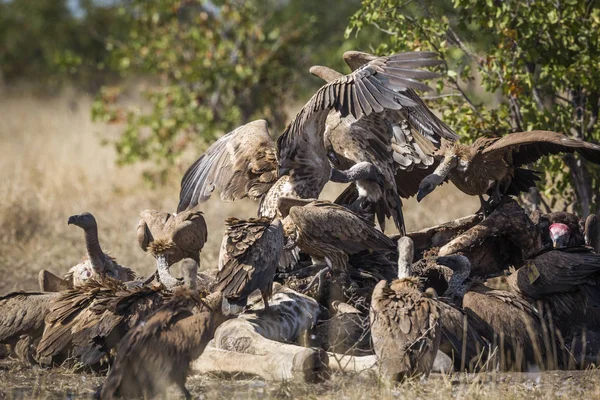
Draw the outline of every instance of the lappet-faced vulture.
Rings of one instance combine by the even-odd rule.
[[[528,365],[536,365],[540,368],[557,368],[558,345],[543,324],[536,309],[522,297],[508,291],[492,289],[481,283],[464,280],[462,285],[454,285],[449,293],[454,297],[462,300],[462,305],[470,319],[471,326],[482,336],[498,349],[500,368],[505,369],[525,370]],[[454,271],[470,271],[470,263],[467,257],[460,255],[439,257],[437,262],[450,268]],[[469,276],[466,272],[462,276]]]

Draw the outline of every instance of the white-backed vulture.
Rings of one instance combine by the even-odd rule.
[[[379,361],[379,367],[383,376],[391,381],[422,374],[429,375],[439,347],[441,337],[440,324],[440,311],[437,301],[421,292],[419,279],[411,276],[411,268],[413,256],[413,247],[411,239],[407,237],[401,237],[398,242],[398,278],[390,283],[383,281],[379,282],[375,288],[372,296],[370,316],[371,324],[371,335],[374,349]]]
[[[521,297],[508,291],[492,289],[480,283],[463,281],[462,285],[456,285],[447,293],[457,298],[462,298],[462,305],[469,318],[472,327],[476,329],[478,333],[499,349],[500,369],[526,370],[527,365],[536,365],[541,368],[556,368],[557,345],[553,338],[544,327],[536,309]],[[450,268],[454,271],[470,271],[470,263],[467,257],[460,255],[439,257],[437,262]],[[470,275],[465,272],[463,276]]]
[[[190,363],[201,355],[219,325],[228,318],[221,313],[222,293],[216,292],[203,299],[194,291],[179,289],[173,298],[144,323],[139,325],[125,336],[117,348],[117,358],[101,390],[100,399],[105,400],[119,397],[130,398],[139,397],[152,398],[165,393],[170,383],[175,383],[188,400],[192,397],[184,385],[190,370]]]
[[[433,170],[434,160],[433,154],[440,146],[443,139],[453,142],[459,138],[451,129],[435,116],[412,89],[408,89],[405,94],[415,102],[415,106],[375,113],[357,120],[351,115],[343,116],[337,111],[331,111],[327,118],[324,136],[325,147],[332,166],[338,170],[346,170],[361,162],[369,162],[375,166],[384,183],[383,187],[370,180],[360,180],[346,190],[342,196],[347,198],[345,202],[350,201],[350,195],[359,207],[352,207],[357,211],[361,209],[376,215],[383,230],[385,229],[385,217],[392,217],[399,232],[405,233],[402,214],[400,196],[407,198],[417,193],[419,182]],[[353,51],[344,53],[344,59],[356,68],[376,58],[376,56],[366,53]],[[328,82],[338,79],[344,75],[334,70],[323,66],[312,66],[310,72]],[[415,78],[425,79],[437,75],[428,71],[415,71]],[[438,60],[431,60],[434,66]],[[360,65],[356,65],[359,60],[363,61]]]
[[[284,218],[282,222],[284,233],[288,241],[287,247],[295,245],[318,262],[324,261],[327,266],[338,272],[345,271],[348,264],[348,255],[358,253],[365,250],[373,251],[380,250],[395,251],[396,245],[392,240],[374,227],[372,223],[345,207],[326,201],[305,201],[305,205],[293,205],[289,208],[285,204],[290,201],[293,203],[295,199],[281,198],[279,210]]]
[[[447,178],[460,190],[468,195],[479,196],[485,209],[482,195],[489,194],[496,203],[505,195],[517,195],[533,187],[538,179],[537,172],[520,167],[534,162],[546,155],[576,152],[590,162],[600,164],[600,146],[595,144],[568,137],[560,133],[549,131],[530,131],[514,133],[498,138],[479,137],[472,145],[456,143],[443,149],[443,159],[437,169],[421,182],[416,200],[421,200]]]
[[[200,253],[207,239],[208,231],[202,212],[189,210],[174,214],[150,210],[145,210],[140,213],[140,219],[137,229],[137,237],[140,247],[145,251],[155,252],[160,251],[170,266],[185,258],[189,258],[200,264]]]
[[[14,292],[0,297],[0,343],[11,345],[13,352],[17,352],[17,346],[24,350],[19,356],[24,362],[30,360],[30,356],[29,345],[38,340],[42,335],[44,328],[44,318],[48,314],[53,299],[57,297],[59,293],[31,292]]]
[[[261,291],[266,311],[268,307],[268,300],[271,296],[274,276],[279,263],[284,243],[282,224],[278,218],[272,221],[267,217],[256,219],[242,220],[235,218],[226,219],[227,228],[222,243],[219,258],[219,270],[217,274],[217,282],[213,290],[223,292],[223,312],[227,315],[240,313],[246,305],[248,296],[257,289]]]
[[[325,185],[330,180],[345,182],[368,179],[379,180],[379,176],[371,163],[359,163],[346,172],[332,170],[328,160],[323,140],[327,116],[331,110],[338,110],[343,117],[351,114],[356,120],[389,109],[396,110],[417,105],[407,92],[411,89],[429,90],[428,86],[418,81],[421,75],[431,78],[431,73],[415,70],[418,66],[436,64],[435,53],[421,52],[408,52],[374,59],[351,73],[326,84],[317,91],[296,116],[279,138],[275,147],[268,133],[266,122],[262,120],[252,122],[236,129],[218,140],[191,166],[182,179],[178,211],[188,209],[207,199],[215,188],[221,189],[221,197],[225,200],[247,197],[261,200],[259,215],[273,218],[276,214],[278,198],[282,196],[301,198],[317,198]]]
[[[104,359],[128,331],[151,315],[172,297],[172,292],[161,285],[132,287],[110,278],[99,280],[94,278],[79,287],[62,292],[54,300],[45,322],[44,334],[38,346],[39,361],[47,364],[61,362],[70,356],[76,358],[83,365],[92,366],[108,360]],[[188,262],[183,269],[186,290],[197,290],[196,275],[198,266],[197,262]]]
[[[193,260],[200,266],[200,253],[207,239],[207,226],[201,211],[187,210],[177,214],[173,214],[151,210],[145,210],[140,213],[141,218],[137,228],[137,236],[140,247],[154,256],[156,260],[158,280],[169,289],[182,283],[169,273],[170,266],[186,258]]]
[[[91,213],[87,212],[69,217],[68,222],[69,225],[73,224],[83,229],[84,231],[87,254],[88,259],[70,269],[64,279],[69,288],[79,286],[93,276],[105,275],[121,281],[130,281],[135,279],[135,273],[128,268],[121,266],[111,257],[102,251],[98,237],[98,230],[97,223],[94,217]]]

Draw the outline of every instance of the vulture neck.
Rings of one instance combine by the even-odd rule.
[[[453,155],[449,155],[444,157],[444,158],[432,174],[432,175],[437,177],[437,185],[441,184],[448,175],[452,169],[456,168],[458,164],[457,156]]]
[[[105,269],[105,261],[104,254],[99,243],[98,236],[98,229],[95,225],[84,230],[85,240],[87,253],[93,268],[98,273],[103,273]]]
[[[409,245],[399,240],[398,247],[398,255],[399,253],[398,262],[398,279],[408,278],[412,276],[412,265],[414,254],[414,249],[411,241]]]
[[[180,284],[178,280],[170,274],[169,270],[169,266],[167,262],[166,256],[164,254],[160,254],[156,256],[157,266],[157,270],[160,282],[168,289],[172,289]]]
[[[460,302],[466,293],[468,288],[466,281],[469,278],[471,270],[471,264],[467,261],[463,261],[458,268],[454,269],[450,279],[449,280],[447,289],[444,293],[444,297],[448,297],[455,301]]]
[[[198,263],[195,261],[186,263],[184,270],[183,268],[184,274],[183,279],[186,286],[191,290],[197,290],[197,281]]]

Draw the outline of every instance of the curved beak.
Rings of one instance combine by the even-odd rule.
[[[448,263],[449,265],[450,258],[446,256],[441,256],[436,258],[436,264],[445,266],[449,267]]]
[[[288,167],[280,166],[278,172],[279,177],[281,177],[289,174],[291,168]]]
[[[419,189],[416,199],[417,199],[417,202],[419,202],[429,194],[429,192],[425,190],[421,189]]]
[[[73,224],[75,224],[77,222],[78,218],[78,216],[76,215],[72,216],[70,216],[68,220],[68,225]]]

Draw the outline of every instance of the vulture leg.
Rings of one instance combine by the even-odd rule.
[[[270,309],[269,307],[268,298],[269,297],[268,293],[262,292],[261,291],[262,300],[263,298],[264,308],[264,313],[268,313]]]
[[[492,208],[490,203],[491,199],[487,201],[484,199],[482,195],[478,195],[479,198],[481,206],[479,210],[475,213],[479,213],[481,214],[485,217],[484,218],[490,215],[492,211]]]

